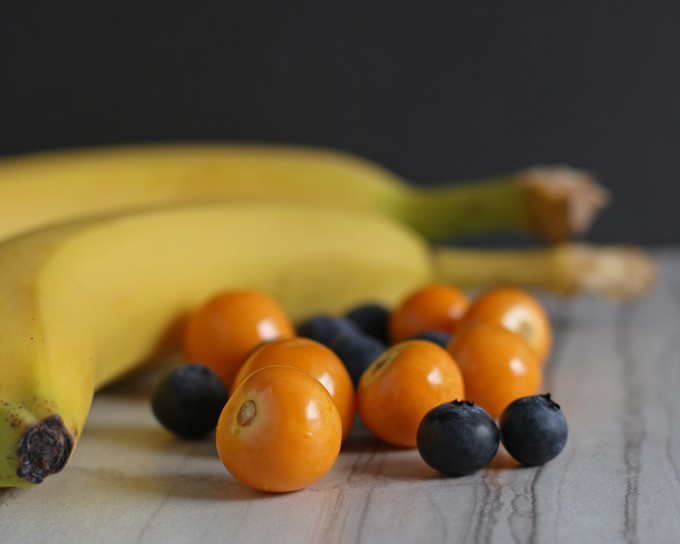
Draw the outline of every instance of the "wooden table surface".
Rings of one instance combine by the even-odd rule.
[[[333,469],[322,481],[302,491],[280,495],[258,493],[238,483],[225,470],[216,455],[213,441],[185,442],[174,439],[156,423],[149,408],[147,383],[130,383],[98,394],[81,441],[65,470],[32,489],[0,490],[0,542],[172,543],[177,542],[377,542],[398,543],[461,542],[680,543],[680,250],[658,252],[662,268],[661,282],[652,297],[639,302],[620,305],[582,298],[561,302],[549,297],[544,299],[553,320],[557,340],[546,372],[545,387],[562,406],[571,429],[567,445],[559,457],[540,468],[520,468],[501,453],[491,467],[474,475],[457,479],[439,477],[421,461],[416,450],[398,450],[382,445],[358,424]]]

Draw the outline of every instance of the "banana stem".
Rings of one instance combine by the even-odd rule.
[[[563,243],[543,249],[512,250],[474,250],[451,248],[436,249],[433,254],[436,280],[453,284],[463,288],[483,288],[500,285],[512,285],[530,289],[546,290],[565,296],[584,294],[615,300],[625,300],[637,298],[647,295],[655,285],[658,274],[657,264],[651,256],[639,248],[628,246],[614,246],[596,247],[584,244]]]
[[[471,182],[445,185],[428,188],[413,188],[409,194],[409,200],[405,210],[407,214],[406,221],[431,240],[439,240],[472,233],[502,231],[506,230],[525,231],[530,230],[528,204],[523,187],[517,183],[514,176],[475,183]]]
[[[474,232],[517,231],[536,235],[550,242],[561,241],[586,232],[601,209],[608,204],[608,194],[589,173],[565,167],[536,167],[507,176],[481,181],[446,185],[424,189],[414,188],[407,193],[407,203],[403,208],[405,220],[431,240],[440,240]]]

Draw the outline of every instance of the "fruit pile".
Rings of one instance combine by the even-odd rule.
[[[403,300],[410,290],[435,282],[468,290],[503,284],[573,296],[579,293],[622,300],[645,296],[654,286],[657,266],[646,252],[631,246],[599,247],[572,241],[586,230],[609,200],[606,190],[588,173],[566,168],[533,168],[486,180],[417,187],[377,164],[333,150],[224,143],[117,147],[29,155],[0,160],[0,477],[0,487],[29,487],[62,470],[81,438],[95,392],[144,365],[176,351],[183,338],[186,359],[206,366],[168,377],[155,404],[160,417],[182,435],[202,434],[216,424],[197,425],[190,414],[216,413],[229,392],[228,406],[235,406],[240,393],[249,394],[217,430],[227,458],[238,458],[235,441],[225,439],[225,428],[239,436],[250,460],[260,428],[290,433],[288,410],[333,417],[324,396],[333,387],[353,393],[356,402],[347,402],[375,432],[398,444],[415,444],[415,411],[429,405],[420,397],[398,407],[411,429],[405,439],[400,425],[389,424],[390,404],[401,404],[385,384],[406,381],[411,399],[418,388],[441,389],[439,399],[462,397],[496,417],[507,403],[538,386],[550,333],[532,325],[530,303],[522,313],[508,312],[500,328],[495,308],[504,304],[498,294],[489,306],[440,288]],[[269,387],[269,382],[303,383],[312,372],[282,380],[265,372],[238,376],[242,364],[260,342],[304,337],[317,344],[299,343],[291,360],[323,360],[331,351],[350,378],[331,386],[331,372],[318,370],[323,387],[311,409],[298,389]],[[472,249],[434,243],[464,235],[511,231],[550,243],[547,248]],[[213,294],[248,288],[256,292],[238,305],[227,297],[214,299],[182,326],[186,313]],[[270,463],[274,471],[292,473],[286,454],[311,467],[316,446],[308,455],[300,444]],[[264,417],[261,397],[274,404],[285,395],[300,397],[281,408],[263,410],[276,419]],[[260,354],[252,368],[286,360],[279,351]],[[342,439],[350,430],[351,409],[339,410]],[[388,305],[391,312],[372,304],[345,312],[350,305],[371,299]],[[223,332],[233,322],[243,324],[236,332]],[[320,431],[297,427],[305,436]],[[262,300],[261,292],[274,297],[276,302]],[[530,347],[516,340],[523,334]]]
[[[400,448],[417,448],[424,462],[443,474],[457,476],[471,474],[491,464],[501,441],[510,455],[524,465],[541,465],[558,455],[566,442],[567,426],[560,407],[546,394],[538,394],[552,339],[549,317],[539,301],[526,291],[515,288],[489,288],[471,300],[463,291],[444,284],[429,284],[409,294],[393,308],[373,303],[353,307],[342,315],[314,315],[294,325],[280,305],[268,295],[255,290],[228,290],[211,297],[190,314],[184,327],[182,347],[185,363],[167,370],[157,384],[152,396],[153,413],[166,428],[184,439],[215,435],[217,450],[225,467],[237,480],[256,489],[275,492],[299,490],[322,478],[334,465],[357,417],[381,441]]]

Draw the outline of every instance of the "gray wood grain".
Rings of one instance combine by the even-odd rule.
[[[332,471],[322,481],[300,492],[268,496],[240,485],[223,469],[211,441],[182,443],[158,427],[148,407],[148,386],[140,382],[99,393],[79,446],[65,470],[31,490],[0,490],[0,532],[2,542],[260,542],[327,542],[600,543],[680,542],[680,251],[659,251],[663,278],[654,295],[644,301],[620,305],[581,298],[567,301],[544,298],[555,327],[556,344],[547,368],[544,387],[562,406],[571,429],[567,446],[559,457],[540,468],[520,468],[502,451],[488,470],[458,479],[440,477],[426,466],[414,450],[397,450],[379,443],[358,423]]]

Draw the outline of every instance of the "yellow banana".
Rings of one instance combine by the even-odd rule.
[[[460,183],[428,188],[416,188],[380,166],[352,155],[330,150],[288,146],[217,144],[160,144],[87,149],[32,154],[0,160],[0,239],[46,224],[85,215],[174,203],[252,199],[310,203],[355,211],[370,211],[403,221],[430,239],[447,239],[464,233],[493,230],[518,230],[532,233],[551,241],[561,240],[586,230],[607,200],[606,192],[586,173],[564,168],[536,168],[478,183]]]
[[[426,245],[419,237],[387,220],[367,214],[354,214],[253,203],[236,205],[208,205],[86,220],[57,226],[16,237],[0,245],[0,486],[22,486],[36,483],[63,466],[82,429],[95,389],[162,351],[163,344],[175,340],[177,324],[187,310],[220,289],[245,287],[256,288],[274,295],[295,319],[319,311],[338,311],[347,304],[373,297],[391,303],[406,291],[430,279],[432,271]]]
[[[31,486],[63,468],[80,435],[95,390],[140,364],[176,347],[183,316],[210,295],[227,288],[256,288],[274,296],[295,320],[320,312],[340,313],[355,304],[371,300],[392,305],[410,291],[431,280],[474,281],[479,255],[443,249],[433,255],[424,239],[401,224],[376,215],[267,203],[239,203],[158,208],[144,212],[117,214],[55,225],[12,238],[0,244],[0,486]],[[496,254],[485,252],[488,275],[480,275],[480,284],[507,280],[565,291],[573,283],[565,272],[565,246],[533,254],[534,262],[529,269],[510,252]]]

